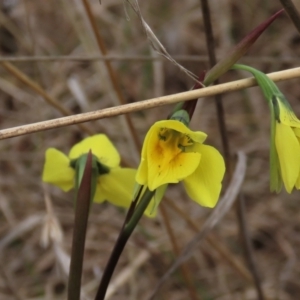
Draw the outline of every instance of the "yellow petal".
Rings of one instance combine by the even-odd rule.
[[[225,166],[223,158],[219,152],[214,148],[210,146],[204,145],[199,145],[199,149],[201,153],[201,159],[198,167],[194,173],[188,177],[183,181],[186,191],[190,198],[198,203],[203,206],[210,207],[214,207],[218,200],[222,185],[221,183],[225,172]]]
[[[278,156],[280,164],[282,179],[284,183],[286,189],[289,194],[292,190],[296,183],[296,181],[299,175],[300,167],[300,146],[298,141],[292,128],[281,123],[276,122],[275,143]]]
[[[156,153],[153,153],[153,156],[149,156],[148,163],[149,164],[148,169],[148,186],[151,191],[162,185],[169,183],[177,183],[181,180],[185,178],[194,172],[198,165],[200,161],[201,155],[198,153],[182,153],[175,158],[171,161],[162,161],[160,165],[157,162],[157,158],[154,157]]]
[[[63,190],[63,191],[67,191],[71,189],[74,185],[74,180],[75,172],[69,165],[70,161],[68,157],[63,153],[54,148],[50,148],[46,150],[45,161],[42,178],[43,181],[57,186]]]
[[[293,128],[293,130],[296,136],[297,140],[300,146],[300,128]],[[296,181],[296,184],[295,185],[296,189],[300,189],[300,173],[299,171],[298,177]]]
[[[147,133],[145,137],[142,149],[141,157],[141,161],[137,171],[136,180],[140,185],[144,185],[147,183],[148,177],[148,171],[147,154],[147,150],[150,136],[152,136],[155,131],[156,133],[156,130],[151,129],[154,127],[151,127],[151,128]]]
[[[124,207],[129,207],[131,203],[134,189],[135,182],[136,170],[127,168],[115,168],[110,170],[108,174],[101,175],[98,180],[94,201],[100,203],[106,200],[117,206]]]
[[[106,135],[102,134],[98,134],[90,137],[88,137],[83,140],[72,147],[69,154],[69,159],[75,159],[83,154],[88,153],[91,148],[93,154],[98,158],[100,162],[109,167],[112,168],[119,166],[120,162],[120,156],[118,152]]]

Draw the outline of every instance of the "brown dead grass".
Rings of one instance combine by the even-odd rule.
[[[73,223],[72,193],[65,194],[56,188],[47,186],[53,205],[53,212],[61,227],[63,237],[45,247],[40,244],[43,227],[49,225],[44,200],[45,194],[41,180],[45,149],[55,147],[67,153],[71,146],[86,135],[75,126],[0,141],[0,299],[66,299],[66,276],[63,267],[70,249]],[[299,191],[289,195],[284,192],[278,195],[269,193],[268,157],[269,145],[269,109],[257,87],[223,96],[232,154],[241,149],[248,154],[248,170],[243,187],[251,238],[263,288],[268,299],[298,299],[300,294],[299,275],[300,235]],[[0,42],[3,54],[15,56],[60,55],[90,55],[99,53],[80,0],[42,1],[23,0],[16,3],[9,12],[0,14]],[[45,88],[47,92],[74,113],[88,111],[118,105],[102,61],[81,62],[65,61],[40,62],[14,63],[24,72]],[[110,299],[145,299],[175,257],[162,221],[159,215],[155,220],[143,219],[130,240],[122,256],[113,280],[126,268],[131,269],[137,258],[144,250],[148,254],[137,269],[133,269]],[[199,0],[140,2],[144,17],[171,55],[207,55]],[[191,80],[166,61],[124,61],[111,63],[118,75],[124,96],[128,102],[188,90],[192,84]],[[235,271],[204,241],[199,249],[187,263],[200,299],[256,299],[255,288]],[[83,287],[86,299],[93,299],[100,277],[124,218],[124,212],[106,204],[93,206],[89,222],[84,266]],[[222,56],[250,30],[280,8],[279,1],[251,1],[210,1],[218,56]],[[135,15],[127,9],[131,21],[127,21],[121,0],[106,1],[90,0],[92,8],[110,55],[151,55],[151,50]],[[7,128],[58,117],[61,115],[27,87],[0,67],[0,128]],[[299,66],[300,38],[286,14],[274,22],[253,47],[247,56],[251,58],[251,65],[267,72]],[[123,158],[136,167],[139,157],[133,146],[122,116],[86,124],[96,133],[105,131],[118,148]],[[191,126],[208,133],[208,143],[221,148],[213,99],[203,99],[199,105]],[[243,260],[242,248],[239,241],[236,217],[232,211],[219,225],[214,232],[235,258]],[[141,141],[151,123],[166,117],[171,106],[130,114]],[[189,201],[181,187],[172,186],[167,194],[197,222],[205,220],[209,211]],[[188,292],[179,270],[166,283],[156,299],[188,299]],[[181,249],[194,235],[183,220],[170,209],[169,216]],[[299,98],[300,89],[298,79],[278,84],[290,101],[296,113],[300,114]],[[208,68],[208,63],[182,62],[184,66],[196,74]],[[222,77],[223,82],[247,76],[241,73],[231,73]],[[276,58],[273,63],[264,62],[261,57]],[[290,62],[282,62],[284,57],[295,58]],[[78,89],[83,93],[82,102]]]

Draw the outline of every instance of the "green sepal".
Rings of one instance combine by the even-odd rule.
[[[141,185],[136,182],[135,183],[133,192],[133,196],[132,198],[133,202],[139,203],[138,202],[139,198],[143,190],[144,188],[145,190],[145,186],[143,185]]]
[[[272,101],[273,96],[281,93],[277,86],[275,84],[267,75],[260,71],[252,67],[240,64],[236,64],[232,66],[232,69],[248,71],[249,72],[254,76],[263,93],[265,97],[268,101]]]
[[[155,192],[153,199],[154,200],[150,207],[149,206],[150,211],[149,211],[147,216],[150,217],[155,217],[156,215],[157,208],[160,203],[162,199],[163,198],[168,186],[168,184],[164,184],[164,185],[158,187]],[[152,213],[155,212],[155,214]]]
[[[148,186],[144,191],[139,200],[138,204],[135,208],[134,212],[132,213],[131,217],[128,221],[124,228],[124,232],[125,232],[130,235],[131,233],[134,229],[143,215],[148,205],[155,194],[156,190],[152,191],[151,192],[148,188]]]
[[[282,187],[282,179],[279,160],[277,151],[276,150],[275,140],[276,122],[275,109],[273,101],[270,101],[269,103],[271,115],[271,128],[270,149],[270,159],[269,157],[270,163],[270,191],[273,192],[279,193],[281,191]]]
[[[272,101],[273,97],[282,97],[283,95],[276,85],[267,75],[260,71],[254,68],[244,65],[240,64],[236,64],[232,66],[232,69],[248,71],[249,72],[254,76],[264,95],[266,99],[270,102]]]
[[[190,122],[190,118],[188,112],[186,110],[180,109],[182,110],[179,110],[172,114],[172,117],[171,115],[170,120],[176,120],[181,122],[188,127]]]

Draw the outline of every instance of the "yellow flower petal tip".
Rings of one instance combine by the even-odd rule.
[[[282,94],[282,97],[277,97],[273,99],[272,125],[271,128],[272,132],[271,141],[271,149],[270,164],[271,176],[271,190],[278,192],[280,192],[282,181],[287,192],[291,193],[294,187],[299,190],[300,186],[300,120],[295,115],[287,101]]]
[[[64,191],[68,191],[74,187],[75,175],[75,171],[71,166],[71,161],[78,159],[82,155],[86,155],[91,149],[93,155],[96,157],[99,165],[99,174],[94,199],[95,202],[99,202],[108,201],[117,206],[126,207],[130,206],[133,191],[135,183],[136,170],[132,169],[123,169],[119,167],[120,161],[120,156],[117,150],[105,134],[99,134],[86,138],[72,147],[68,156],[53,147],[46,150],[45,157],[45,162],[42,177],[43,181],[54,185],[60,188]]]
[[[137,171],[136,180],[138,184],[148,186],[149,190],[153,191],[170,183],[176,183],[183,181],[188,194],[191,198],[200,204],[205,206],[212,207],[217,203],[221,188],[221,182],[223,178],[225,170],[224,160],[218,151],[212,147],[207,146],[203,144],[207,136],[205,133],[192,131],[184,124],[176,120],[166,120],[157,122],[151,127],[146,136],[143,145],[141,162]],[[154,205],[150,203],[147,212],[155,211],[158,204]]]
[[[219,151],[212,147],[207,145],[199,145],[198,148],[201,154],[201,159],[200,163],[194,173],[189,176],[185,178],[183,182],[186,190],[190,198],[197,202],[199,204],[203,206],[213,208],[217,204],[221,190],[222,186],[222,182],[225,172],[225,165],[224,160],[222,156]]]

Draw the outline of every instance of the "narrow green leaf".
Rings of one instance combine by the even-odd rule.
[[[72,248],[70,268],[68,288],[68,300],[80,300],[81,280],[83,261],[87,224],[89,212],[90,205],[92,197],[92,183],[94,175],[93,174],[93,157],[91,151],[82,159],[79,159],[78,164],[78,168],[75,169],[77,174],[76,178],[80,183],[77,192],[76,198],[75,215]],[[82,167],[85,160],[84,168]]]
[[[284,10],[282,9],[276,13],[249,33],[246,37],[231,50],[227,56],[219,61],[206,75],[204,81],[204,85],[207,86],[213,83],[217,79],[231,68],[248,50],[252,45],[258,38],[268,27]]]

